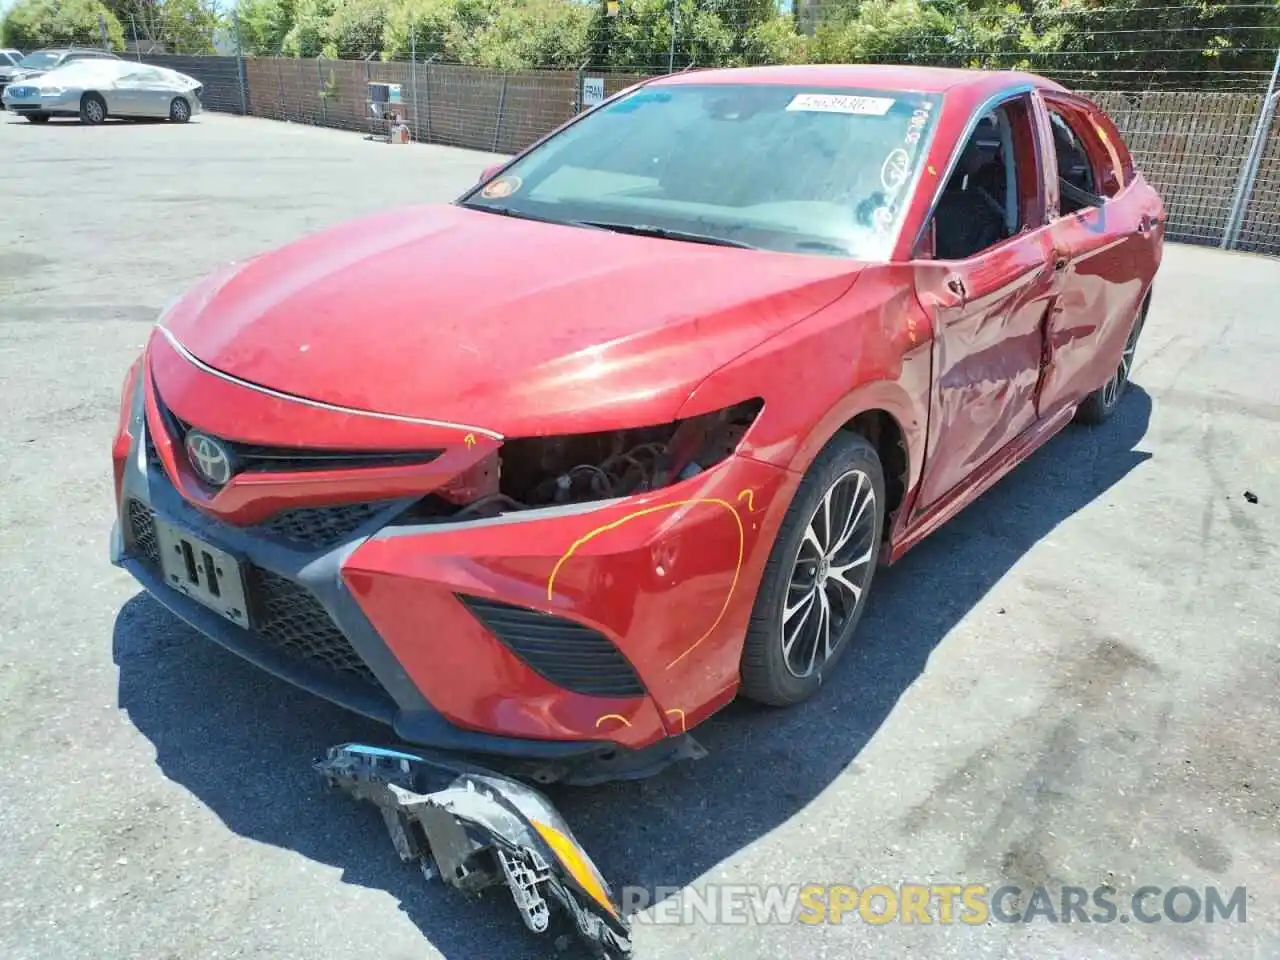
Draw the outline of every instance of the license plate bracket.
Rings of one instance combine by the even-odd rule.
[[[243,574],[238,560],[229,553],[156,518],[155,527],[163,574],[168,585],[247,630],[250,626]]]

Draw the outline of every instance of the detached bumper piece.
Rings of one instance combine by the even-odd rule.
[[[602,876],[548,800],[532,788],[494,772],[450,757],[347,743],[330,749],[315,767],[330,786],[379,808],[401,860],[420,864],[427,879],[437,878],[469,895],[497,885],[506,885],[526,926],[536,934],[551,931],[553,910],[560,909],[593,956],[604,958],[631,957],[630,928]]]

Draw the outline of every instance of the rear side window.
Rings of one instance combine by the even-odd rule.
[[[1132,161],[1114,124],[1099,110],[1076,105],[1048,102],[1048,107],[1060,178],[1096,196],[1107,198],[1115,197],[1133,176]]]

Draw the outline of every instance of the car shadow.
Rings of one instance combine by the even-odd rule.
[[[934,648],[1031,547],[1151,456],[1137,449],[1150,421],[1151,397],[1132,384],[1111,422],[1100,428],[1070,427],[893,567],[881,571],[855,646],[817,696],[799,707],[777,712],[736,703],[698,728],[695,736],[710,750],[707,759],[674,767],[647,781],[547,791],[613,886],[677,887],[687,884],[800,811],[850,765],[921,672]],[[511,957],[555,955],[554,942],[533,940],[500,890],[498,908],[471,902],[399,863],[376,810],[322,790],[308,762],[332,744],[352,740],[387,742],[388,731],[277,681],[189,630],[143,593],[126,602],[114,625],[114,656],[119,672],[119,702],[139,731],[153,743],[161,773],[190,791],[236,833],[342,869],[344,882],[387,891],[438,950],[450,959],[484,953]]]
[[[92,125],[82,123],[77,116],[55,116],[42,123],[31,122],[21,115],[11,110],[0,111],[0,119],[7,118],[13,123],[39,130],[93,127],[97,129],[121,129],[143,125],[161,125],[171,123],[166,118],[107,117],[101,124]],[[194,116],[188,123],[199,123],[198,119]]]

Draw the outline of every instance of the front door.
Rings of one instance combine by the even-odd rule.
[[[1060,285],[1044,224],[1043,180],[1033,101],[1026,93],[1010,99],[981,119],[954,162],[952,173],[934,208],[932,233],[938,258],[916,261],[917,290],[921,302],[932,316],[934,328],[932,393],[925,466],[916,508],[923,511],[935,504],[1037,420],[1036,394],[1043,362],[1045,318]]]
[[[964,261],[938,265],[921,283],[922,298],[934,301],[934,370],[926,463],[918,505],[923,510],[937,501],[1037,420],[1036,393],[1042,364],[1044,319],[1057,289],[1043,231],[1035,231]]]

